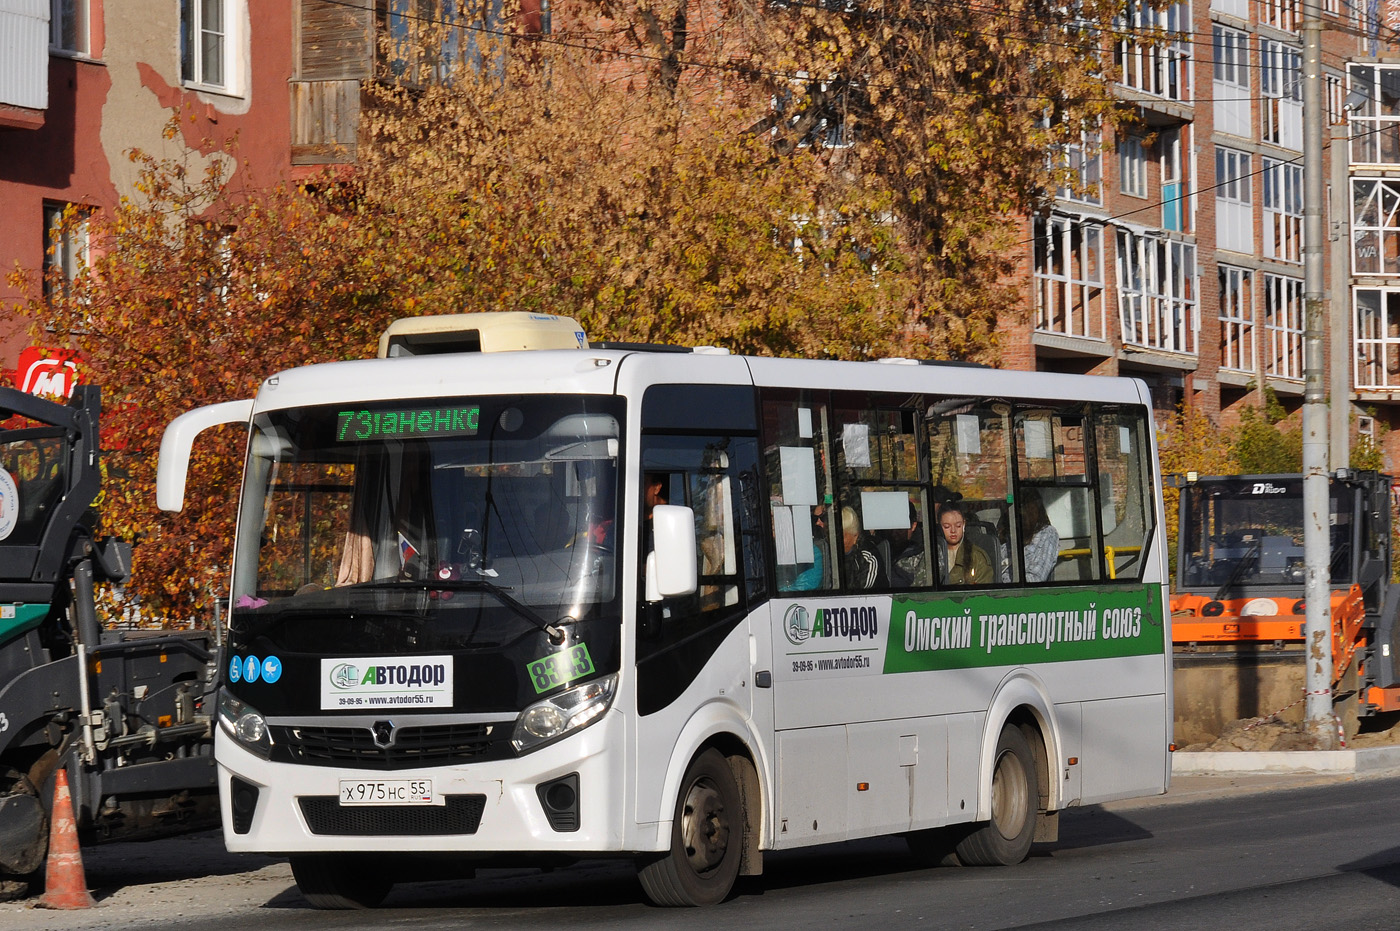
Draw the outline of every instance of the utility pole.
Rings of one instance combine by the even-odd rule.
[[[1305,730],[1319,749],[1337,749],[1338,737],[1332,694],[1332,622],[1330,608],[1330,557],[1327,413],[1324,355],[1326,311],[1323,258],[1326,239],[1323,213],[1325,182],[1323,166],[1323,94],[1321,54],[1321,3],[1317,0],[1304,0],[1303,104],[1305,329],[1304,340],[1303,469],[1304,473],[1305,645]]]

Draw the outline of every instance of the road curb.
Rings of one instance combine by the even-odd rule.
[[[1177,752],[1172,754],[1172,775],[1290,774],[1355,774],[1400,771],[1400,746],[1334,751],[1287,751]]]

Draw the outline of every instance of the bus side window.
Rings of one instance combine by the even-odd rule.
[[[939,533],[940,520],[936,512],[947,502],[956,501],[964,519],[964,539],[986,553],[993,575],[978,587],[1010,584],[1020,578],[1019,560],[1010,558],[1017,538],[1014,524],[1009,518],[1010,465],[1011,461],[1009,406],[1003,402],[947,397],[930,398],[926,415],[928,462],[935,512],[932,516],[940,583],[946,583],[946,543]]]
[[[1114,537],[1125,511],[1119,507],[1130,487],[1127,471],[1114,466],[1118,458],[1111,454],[1121,435],[1103,429],[1102,420],[1084,403],[1068,402],[1057,406],[1028,406],[1016,413],[1017,518],[1023,540],[1020,554],[1026,581],[1083,582],[1115,577],[1120,555],[1125,571],[1134,563],[1130,551],[1135,545],[1139,552],[1145,539],[1140,518],[1137,533],[1125,524],[1120,537]],[[1058,554],[1047,577],[1043,577],[1046,536],[1058,544]],[[1114,442],[1107,459],[1099,459],[1095,452],[1111,438]],[[1122,551],[1106,548],[1105,535],[1121,542]]]
[[[763,402],[764,467],[769,497],[778,592],[783,593],[831,590],[835,583],[834,554],[840,555],[835,546],[833,522],[830,513],[830,451],[826,442],[828,409],[824,402],[811,398],[807,392],[768,391]]]
[[[873,590],[909,589],[928,585],[927,523],[923,520],[926,498],[925,471],[921,458],[919,419],[922,408],[922,396],[844,392],[837,395],[833,407],[835,423],[833,459],[837,464],[837,498],[832,516],[840,524],[836,561],[842,572],[841,588],[852,593]]]
[[[1147,425],[1141,411],[1100,411],[1096,419],[1095,442],[1099,474],[1098,489],[1106,559],[1109,577],[1113,579],[1141,579],[1147,549],[1155,521],[1155,509],[1152,505],[1150,450],[1147,441]]]

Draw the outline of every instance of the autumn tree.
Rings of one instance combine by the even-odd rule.
[[[1071,160],[1077,150],[1092,156],[1103,128],[1126,118],[1112,102],[1110,47],[1123,6],[1115,0],[1063,4],[1042,0],[1019,0],[998,4],[912,0],[868,0],[860,3],[799,0],[593,0],[584,7],[610,17],[612,49],[637,52],[653,85],[673,91],[679,109],[694,113],[686,94],[721,83],[738,99],[755,105],[750,132],[772,139],[775,153],[805,149],[827,167],[817,207],[821,221],[837,228],[853,223],[890,221],[905,262],[899,278],[910,289],[894,325],[906,353],[995,360],[995,322],[1020,300],[1007,277],[1025,249],[1018,220],[1045,205],[1057,188],[1077,183]],[[1136,36],[1147,43],[1165,36]]]
[[[1074,18],[1051,4],[933,8],[902,0],[874,7],[587,2],[553,35],[530,34],[508,10],[460,23],[421,15],[407,53],[398,34],[383,51],[381,79],[367,83],[356,165],[299,189],[239,192],[228,183],[236,152],[220,153],[206,173],[136,152],[141,186],[111,214],[92,219],[93,265],[71,287],[46,298],[30,272],[31,298],[17,308],[47,340],[79,349],[108,400],[104,434],[111,476],[103,506],[108,531],[139,540],[133,587],[149,605],[187,613],[225,585],[240,451],[238,431],[226,430],[198,450],[184,514],[159,515],[153,505],[154,454],[166,423],[193,406],[252,395],[266,376],[295,365],[371,354],[377,335],[394,316],[526,308],[575,316],[595,339],[717,344],[752,353],[841,357],[906,354],[994,357],[993,320],[1011,298],[1002,281],[1013,247],[1015,219],[1063,180],[1050,156],[1107,114],[1097,49],[1086,37],[1108,10],[1080,5]]]
[[[186,163],[132,153],[140,169],[138,196],[124,199],[114,211],[88,218],[92,263],[72,283],[53,282],[47,299],[34,275],[16,271],[11,278],[34,296],[14,309],[29,318],[38,338],[80,351],[86,380],[103,387],[102,441],[106,451],[101,530],[136,542],[133,587],[148,607],[184,615],[226,584],[243,435],[239,430],[221,429],[202,441],[188,487],[186,511],[173,515],[157,512],[154,500],[156,454],[164,428],[176,416],[199,405],[252,396],[265,376],[295,365],[363,355],[396,310],[397,286],[374,260],[371,230],[295,191],[275,190],[237,197],[229,189],[224,160],[214,159],[206,173],[192,173]]]

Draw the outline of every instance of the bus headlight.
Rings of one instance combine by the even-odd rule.
[[[269,729],[262,715],[246,703],[234,697],[225,689],[219,691],[218,716],[220,725],[226,733],[244,747],[265,758],[270,755],[272,743]]]
[[[613,674],[564,691],[534,704],[524,710],[517,721],[512,741],[517,752],[528,752],[569,733],[579,730],[600,717],[610,706],[615,690],[617,675]]]

